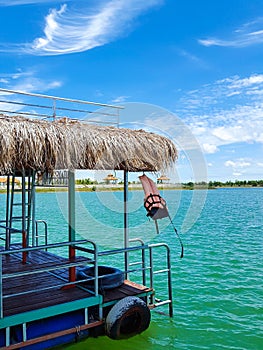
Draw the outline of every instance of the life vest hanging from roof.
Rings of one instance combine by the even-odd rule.
[[[166,201],[161,197],[156,185],[153,181],[145,175],[141,175],[143,176],[139,176],[140,181],[141,181],[144,191],[145,195],[144,202],[144,206],[147,211],[147,216],[152,218],[154,220],[161,219],[169,216],[168,210],[167,208]]]
[[[150,178],[143,174],[143,175],[139,177],[143,187],[145,195],[144,202],[144,206],[147,211],[147,216],[152,218],[155,222],[157,233],[159,233],[159,227],[158,229],[157,219],[168,217],[170,221],[176,235],[179,240],[181,247],[181,258],[183,258],[184,253],[184,249],[182,241],[180,237],[169,213],[167,208],[166,201],[161,197],[156,185]]]

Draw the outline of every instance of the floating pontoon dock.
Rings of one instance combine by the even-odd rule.
[[[128,198],[128,171],[155,171],[165,169],[175,161],[177,153],[173,143],[167,138],[140,130],[132,130],[102,125],[94,125],[95,122],[101,123],[101,114],[105,113],[107,117],[115,116],[117,127],[119,122],[118,107],[108,105],[9,90],[1,89],[0,116],[0,176],[6,176],[5,212],[0,221],[0,349],[45,349],[93,335],[105,334],[114,339],[129,337],[145,330],[150,324],[150,309],[167,304],[169,308],[169,316],[173,315],[170,252],[168,245],[162,243],[145,245],[141,238],[130,240],[129,235],[127,202]],[[99,251],[96,242],[84,239],[77,240],[75,229],[75,169],[120,170],[124,172],[123,247],[106,251]],[[40,185],[37,176],[41,176],[42,185],[56,183],[68,187],[68,241],[49,243],[50,232],[45,220],[36,220],[35,213],[37,202],[36,187]],[[154,274],[164,274],[164,282],[167,286],[167,299],[157,300],[158,291],[154,289]],[[123,269],[103,267],[103,258],[116,256],[123,261]],[[155,266],[153,256],[162,253],[167,263],[165,269],[160,270]],[[71,115],[80,112],[85,121],[58,115],[59,112]],[[64,175],[62,180],[54,177],[60,172]],[[12,106],[9,112],[6,108],[7,104]],[[58,254],[58,250],[65,252],[67,254]],[[137,261],[132,258],[135,251]],[[83,278],[78,278],[80,270]],[[136,271],[136,278],[131,278]],[[99,112],[93,109],[100,107]],[[22,97],[27,100],[21,102]]]

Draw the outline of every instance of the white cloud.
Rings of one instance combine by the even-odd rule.
[[[116,98],[112,100],[112,103],[122,103],[126,101],[129,97],[130,96],[118,96],[120,97],[116,97]]]
[[[236,76],[220,80],[220,81],[217,82],[223,84],[225,83],[229,89],[237,89],[246,88],[260,84],[262,84],[263,82],[263,74],[254,74],[249,77],[243,78],[238,77],[240,76]]]
[[[44,92],[53,89],[58,88],[62,86],[62,81],[57,80],[53,80],[39,77],[39,72],[33,68],[31,70],[23,71],[19,69],[17,72],[13,73],[0,74],[0,80],[2,84],[1,88],[29,92],[37,92],[35,91]]]
[[[38,78],[34,76],[30,76],[30,77],[18,81],[14,81],[12,85],[12,90],[23,91],[30,92],[34,92],[38,91],[43,92],[47,91],[51,89],[57,88],[62,86],[62,82],[58,81],[50,81]]]
[[[205,143],[202,145],[203,147],[204,152],[210,154],[214,153],[218,151],[218,147],[214,144],[211,144]]]
[[[220,146],[244,142],[247,143],[263,143],[263,74],[255,74],[246,77],[235,76],[216,81],[213,83],[205,85],[198,90],[188,92],[178,103],[179,109],[176,111],[177,115],[181,116],[197,139],[203,146],[204,153],[214,153],[218,151]]]
[[[147,2],[139,0],[114,0],[108,1],[104,1],[97,3],[97,7],[90,8],[84,1],[76,8],[72,9],[65,4],[58,9],[52,9],[45,19],[44,35],[36,39],[31,43],[25,45],[21,45],[22,51],[32,54],[39,55],[55,55],[73,53],[85,51],[100,46],[104,45],[114,40],[121,35],[126,35],[132,28],[131,24],[140,14],[153,7],[161,4],[164,0],[148,0]]]
[[[229,160],[224,163],[225,166],[227,167],[231,167],[236,169],[238,168],[242,168],[240,169],[245,168],[251,166],[251,162],[241,159],[236,161]]]
[[[232,161],[230,160],[227,161],[223,164],[227,167],[232,167],[236,164]]]
[[[249,46],[263,43],[263,18],[260,18],[252,22],[244,24],[241,28],[239,28],[232,33],[225,39],[213,38],[199,39],[198,42],[202,45],[207,47],[214,46],[230,47],[239,48],[245,47]]]

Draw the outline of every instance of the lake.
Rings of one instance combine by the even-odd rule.
[[[70,350],[93,349],[113,350],[134,349],[155,350],[210,349],[263,350],[263,188],[223,188],[209,191],[164,191],[162,194],[167,201],[175,225],[184,243],[185,256],[180,260],[180,246],[167,219],[160,220],[160,235],[156,234],[153,222],[148,219],[142,205],[143,195],[142,191],[134,191],[130,193],[130,209],[129,220],[131,237],[141,237],[147,242],[165,242],[171,246],[172,256],[174,312],[173,319],[153,311],[151,324],[148,330],[140,335],[125,341],[113,341],[106,337],[91,338],[62,348]],[[123,221],[121,213],[122,209],[122,192],[77,193],[77,229],[79,236],[91,239],[98,242],[102,250],[121,246]],[[66,216],[66,193],[38,193],[37,219],[47,219],[54,240],[60,240],[63,235],[67,236],[67,228],[63,210]],[[161,276],[156,282],[156,289],[162,289],[163,282]],[[159,256],[160,266],[163,256]],[[165,307],[160,311],[166,311]]]

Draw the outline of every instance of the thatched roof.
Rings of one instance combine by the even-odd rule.
[[[65,119],[51,122],[20,117],[8,117],[0,114],[0,174],[8,174],[14,170],[29,169],[44,171],[51,171],[55,169],[126,169],[130,171],[155,171],[164,169],[172,165],[177,157],[176,148],[170,140],[162,136],[142,130],[136,130],[92,125]]]

